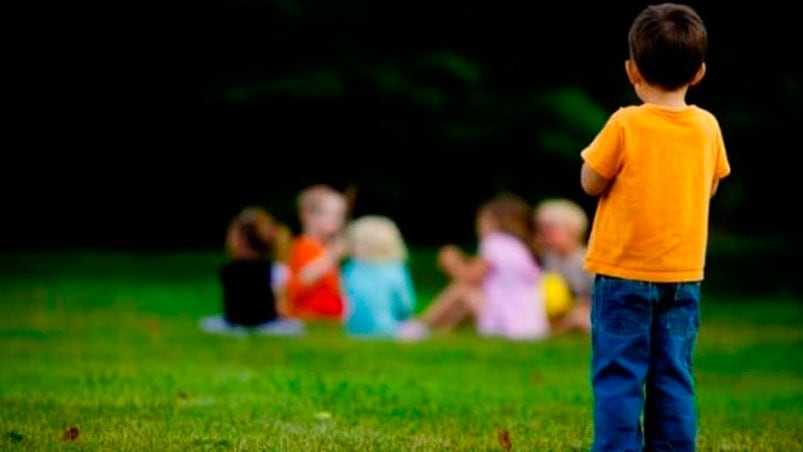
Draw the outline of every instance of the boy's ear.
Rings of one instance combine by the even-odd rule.
[[[704,77],[706,73],[706,67],[705,63],[702,63],[700,67],[690,83],[690,86],[693,86],[699,83]]]
[[[634,60],[632,59],[627,59],[625,62],[625,71],[630,82],[633,86],[643,83],[643,79]]]

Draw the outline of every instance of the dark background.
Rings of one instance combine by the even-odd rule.
[[[4,214],[0,244],[4,249],[100,248],[142,250],[220,248],[226,223],[243,205],[260,204],[297,229],[293,198],[304,186],[323,181],[343,190],[352,184],[358,191],[354,214],[379,213],[395,218],[410,243],[423,246],[472,240],[474,210],[485,198],[500,190],[514,191],[532,203],[551,195],[571,197],[593,214],[594,199],[582,194],[579,184],[580,152],[612,111],[636,100],[623,72],[628,26],[647,2],[458,2],[205,0],[176,9],[71,11],[67,21],[53,11],[39,28],[57,30],[41,41],[33,41],[34,32],[19,37],[33,43],[35,51],[20,50],[20,84],[8,83],[12,99],[2,187]],[[799,230],[800,195],[797,158],[801,113],[800,29],[796,18],[783,2],[734,3],[692,2],[709,27],[708,73],[702,84],[691,89],[687,100],[710,110],[719,118],[733,170],[712,203],[712,230],[718,235],[795,240]]]

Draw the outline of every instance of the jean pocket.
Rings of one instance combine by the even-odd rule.
[[[665,315],[663,316],[666,328],[669,334],[683,338],[692,338],[696,336],[699,329],[700,321],[700,313],[699,309],[701,289],[700,291],[700,283],[681,283],[676,286],[673,299],[668,301],[669,305]]]
[[[633,336],[643,334],[650,329],[652,314],[652,306],[650,298],[651,286],[647,283],[617,279],[605,278],[596,285],[592,300],[596,311],[595,315],[600,331],[613,335],[624,336]]]

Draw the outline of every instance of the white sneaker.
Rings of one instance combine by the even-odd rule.
[[[406,342],[423,340],[430,336],[430,330],[425,324],[419,321],[409,320],[410,321],[405,321],[400,324],[397,333],[397,339]]]
[[[279,318],[275,320],[258,326],[253,329],[256,334],[276,336],[302,336],[306,332],[304,323],[295,319]]]
[[[202,331],[208,334],[225,335],[240,337],[246,336],[248,332],[246,328],[239,326],[231,325],[220,315],[213,316],[208,316],[199,320],[199,326]]]

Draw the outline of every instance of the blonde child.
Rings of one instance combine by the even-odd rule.
[[[222,288],[223,304],[223,315],[205,317],[201,322],[201,328],[208,333],[245,333],[251,331],[264,334],[295,335],[303,334],[303,324],[295,320],[285,318],[282,314],[280,306],[282,279],[282,264],[275,254],[280,247],[282,231],[286,227],[276,220],[262,207],[248,207],[241,210],[231,221],[227,229],[225,247],[228,260],[219,270],[219,277]]]
[[[300,319],[341,321],[343,314],[343,300],[339,278],[339,265],[346,252],[346,243],[342,235],[347,206],[345,195],[325,184],[319,184],[307,188],[300,193],[298,200],[299,215],[302,228],[301,233],[293,239],[289,253],[289,278],[287,286],[287,310],[289,315]]]
[[[402,321],[410,316],[415,306],[415,293],[407,263],[407,249],[397,226],[391,219],[381,216],[364,216],[351,222],[347,229],[350,255],[342,270],[342,281],[346,303],[345,331],[350,335],[357,337],[395,337]]]
[[[546,310],[554,333],[574,330],[586,332],[590,329],[590,295],[594,277],[583,268],[586,254],[586,237],[588,226],[588,218],[584,210],[574,201],[564,198],[550,198],[542,201],[535,206],[536,242],[540,262],[545,275],[539,288],[546,300]]]
[[[450,330],[467,317],[474,317],[478,334],[485,336],[495,336],[518,340],[543,338],[550,331],[542,298],[535,288],[540,276],[540,269],[532,246],[533,226],[532,211],[527,203],[517,196],[510,194],[501,194],[486,202],[477,210],[476,223],[479,246],[478,255],[471,256],[452,245],[445,246],[439,252],[438,263],[451,281],[415,323],[407,323],[402,330],[403,337],[414,338],[428,335],[430,330]]]

